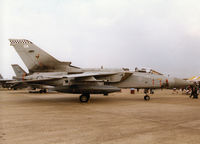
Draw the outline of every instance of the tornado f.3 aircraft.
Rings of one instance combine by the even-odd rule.
[[[2,86],[4,88],[9,88],[11,85],[9,83],[14,80],[12,79],[4,79],[0,73],[0,86]]]
[[[47,85],[41,84],[35,83],[37,84],[32,83],[28,83],[28,81],[26,84],[26,80],[29,78],[30,80],[30,76],[33,74],[26,73],[26,71],[21,68],[18,64],[13,64],[11,65],[14,71],[16,76],[15,76],[12,78],[16,80],[14,81],[15,80],[6,83],[10,84],[11,88],[15,89],[22,88],[30,88],[32,90],[40,89],[39,93],[40,92],[41,93],[45,92],[44,93],[48,92],[45,90],[50,89],[54,88],[54,87]],[[37,92],[35,91],[28,91],[31,92]]]
[[[25,39],[9,39],[11,47],[13,46],[29,70],[29,75],[24,75],[22,80],[14,83],[13,87],[15,87],[26,84],[30,85],[34,85],[52,86],[54,90],[60,92],[77,94],[81,94],[80,98],[79,98],[81,102],[87,102],[90,98],[90,94],[101,94],[108,95],[109,93],[121,91],[121,88],[135,88],[152,89],[165,87],[169,88],[178,87],[184,87],[191,84],[181,79],[171,77],[167,77],[161,74],[155,73],[146,73],[138,71],[133,71],[126,69],[115,69],[93,68],[81,68],[71,65],[71,62],[61,62],[56,59],[38,47],[30,41]],[[145,100],[149,100],[150,98],[147,94],[144,97]]]
[[[16,83],[16,81],[19,81],[23,79],[23,77],[27,75],[27,73],[18,65],[11,65],[16,75],[17,76],[13,76],[12,79],[4,79],[0,73],[0,85],[4,88],[12,88],[12,85]],[[16,89],[15,87],[14,89]]]

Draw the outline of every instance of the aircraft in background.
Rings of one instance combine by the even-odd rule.
[[[29,70],[29,75],[23,77],[23,80],[14,83],[13,87],[25,84],[36,85],[41,85],[52,86],[55,91],[67,93],[81,94],[80,99],[81,102],[87,102],[90,98],[90,94],[101,94],[108,95],[109,93],[121,91],[121,88],[134,88],[151,89],[167,87],[183,87],[191,84],[192,83],[177,78],[171,77],[167,77],[161,74],[150,72],[152,73],[145,73],[138,71],[132,71],[128,69],[115,69],[93,68],[81,68],[71,65],[71,62],[61,62],[56,59],[38,47],[29,40],[21,39],[10,39],[10,45],[13,46]],[[149,100],[150,98],[147,94],[144,97],[145,100]]]
[[[0,73],[0,79],[3,79],[2,75]]]
[[[25,72],[25,70],[24,70],[17,64],[13,64],[11,65],[16,75],[17,76],[12,78],[16,80],[14,81],[7,82],[11,85],[11,88],[16,89],[21,88],[19,89],[24,88],[30,88],[32,90],[40,89],[39,92],[41,93],[45,93],[47,92],[47,88],[48,89],[54,88],[52,86],[39,84],[34,84],[26,83],[26,80],[29,75],[32,75],[30,74]],[[36,92],[34,91],[28,91],[31,92]]]
[[[18,81],[24,79],[22,78],[28,74],[18,65],[11,65],[16,75],[17,76],[13,76],[12,79],[3,79],[2,75],[0,73],[0,84],[1,84],[3,88],[8,88],[8,89],[12,88],[12,85]],[[15,87],[14,89],[16,90],[18,88]]]
[[[196,82],[196,83],[200,82],[200,76],[192,76],[194,77],[183,79],[191,82]]]
[[[13,64],[11,65],[16,76],[13,76],[13,79],[19,80],[23,80],[25,76],[29,75],[27,74],[29,73],[25,73],[27,72],[21,68],[18,64]]]
[[[9,82],[13,81],[13,79],[4,79],[2,75],[0,73],[0,85],[4,88],[10,88],[10,86]]]

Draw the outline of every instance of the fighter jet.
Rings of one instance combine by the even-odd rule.
[[[27,88],[32,89],[28,92],[33,93],[37,92],[42,93],[46,93],[47,91],[47,89],[53,88],[52,86],[39,84],[34,84],[26,83],[26,79],[30,77],[31,74],[25,72],[25,70],[24,70],[17,64],[13,64],[11,65],[16,75],[16,76],[13,77],[14,80],[6,83],[10,84],[12,89],[25,88]],[[36,89],[39,89],[39,91],[36,91]],[[33,90],[35,91],[32,91]]]
[[[29,74],[24,71],[26,70],[24,70],[17,64],[13,64],[11,65],[16,76],[13,77],[13,79],[21,80],[26,76]]]
[[[0,84],[3,88],[3,77],[0,73]]]
[[[159,75],[154,73],[143,73],[130,70],[126,69],[115,69],[93,68],[89,69],[81,68],[71,65],[71,62],[61,62],[50,55],[41,49],[29,40],[23,39],[10,39],[10,45],[14,47],[17,52],[27,67],[30,75],[24,77],[24,79],[15,83],[15,86],[25,83],[28,84],[38,84],[51,86],[55,87],[52,89],[59,92],[82,94],[79,98],[81,102],[87,102],[90,98],[90,94],[101,94],[108,95],[109,93],[121,91],[121,88],[150,88],[154,89],[156,88],[188,85],[191,83],[188,83],[183,80],[177,78],[167,77],[163,75]],[[149,100],[150,98],[147,94],[144,97],[145,100]]]
[[[3,79],[2,75],[0,73],[0,79]]]
[[[0,73],[0,85],[4,88],[9,88],[10,86],[9,82],[10,82],[14,79],[4,79]]]
[[[25,75],[26,77],[27,73],[18,65],[11,65],[16,75],[17,76],[13,76],[12,79],[3,79],[2,75],[0,73],[0,84],[1,84],[3,88],[7,88],[10,89],[13,85],[15,83],[18,81],[22,80]],[[17,89],[17,87],[13,88],[16,89]]]
[[[190,78],[186,78],[185,80],[198,83],[200,82],[200,76],[194,76]]]

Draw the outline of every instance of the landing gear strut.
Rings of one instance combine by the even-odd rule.
[[[149,101],[150,100],[150,96],[148,95],[149,89],[144,89],[144,93],[147,95],[144,96],[144,100]],[[150,89],[150,94],[153,94],[154,93],[152,89]]]
[[[154,94],[154,93],[153,89],[150,89],[150,94]]]
[[[88,102],[90,98],[90,94],[82,94],[79,98],[80,102],[84,102],[84,103]]]

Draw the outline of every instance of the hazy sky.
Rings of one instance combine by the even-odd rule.
[[[11,77],[14,73],[10,65],[13,64],[19,64],[27,71],[26,67],[13,48],[9,44],[8,38],[22,38],[30,40],[38,46],[48,52],[59,60],[64,61],[71,61],[73,65],[81,67],[98,67],[102,66],[110,68],[126,67],[134,69],[136,67],[145,67],[152,68],[166,74],[170,74],[174,76],[185,77],[189,77],[195,75],[199,75],[200,71],[199,55],[200,55],[200,0],[47,0],[0,0],[0,73],[5,77]]]

